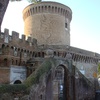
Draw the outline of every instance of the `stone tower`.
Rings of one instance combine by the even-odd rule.
[[[23,11],[24,27],[24,32],[26,36],[30,36],[29,35],[33,38],[36,38],[37,40],[38,45],[44,45],[42,44],[47,45],[70,45],[70,24],[72,17],[72,12],[70,8],[62,4],[55,2],[40,2],[42,3],[32,4],[26,7]]]

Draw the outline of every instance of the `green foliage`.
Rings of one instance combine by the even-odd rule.
[[[52,62],[51,64],[50,60],[45,61],[40,67],[39,65],[39,67],[36,71],[29,76],[25,81],[24,84],[28,87],[33,86],[31,85],[35,84],[39,82],[39,79],[43,74],[48,73],[52,66]]]
[[[13,85],[7,84],[3,85],[0,85],[0,93],[9,93],[18,92],[25,91],[27,87],[23,84],[15,84]]]
[[[5,93],[21,92],[25,92],[26,94],[29,93],[30,89],[33,84],[35,84],[39,83],[39,80],[41,76],[48,73],[52,67],[53,64],[55,64],[54,58],[52,61],[52,59],[48,59],[42,63],[41,66],[38,67],[36,71],[31,74],[24,82],[23,84],[19,84],[9,85],[11,84],[0,85],[0,94]]]

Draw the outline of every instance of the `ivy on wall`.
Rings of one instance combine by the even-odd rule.
[[[52,67],[52,63],[54,63],[53,60],[49,59],[48,59],[42,63],[41,66],[39,66],[37,70],[30,75],[24,82],[23,84],[13,84],[15,85],[6,84],[0,85],[0,93],[8,93],[19,92],[23,91],[27,93],[30,91],[30,87],[34,84],[40,83],[39,82],[39,80],[42,75],[49,72]]]

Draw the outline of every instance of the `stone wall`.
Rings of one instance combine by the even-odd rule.
[[[25,35],[22,35],[22,38],[19,38],[19,33],[18,33],[14,31],[13,30],[12,35],[9,35],[9,30],[7,29],[5,29],[3,34],[3,32],[0,33],[0,83],[9,83],[10,79],[10,75],[9,77],[10,71],[10,66],[13,65],[21,66],[25,66],[26,63],[28,59],[30,59],[32,57],[33,53],[34,46],[36,46],[36,39],[32,39],[31,37],[28,37],[27,41]]]
[[[8,67],[4,68],[0,67],[0,83],[8,84],[10,81],[10,68],[6,68]]]
[[[97,78],[97,65],[95,64],[90,63],[78,62],[73,62],[73,66],[74,65],[78,68],[80,72],[92,82],[95,82],[93,81],[96,76]]]

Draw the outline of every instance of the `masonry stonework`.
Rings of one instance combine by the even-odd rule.
[[[25,25],[24,29],[25,31],[25,35],[22,35],[21,39],[20,37],[19,39],[19,33],[18,33],[14,31],[13,30],[12,35],[9,35],[9,30],[7,29],[0,33],[0,84],[8,83],[12,83],[12,84],[16,83],[20,81],[23,82],[23,81],[26,77],[30,79],[30,78],[33,74],[33,80],[30,81],[33,82],[37,81],[36,82],[31,88],[30,95],[29,93],[26,97],[31,100],[44,100],[57,100],[65,98],[67,98],[67,100],[93,100],[94,94],[95,81],[97,73],[97,67],[98,63],[100,60],[100,54],[93,52],[74,47],[70,46],[70,24],[72,17],[72,12],[70,8],[62,4],[55,2],[40,2],[42,3],[32,4],[26,7],[23,11],[23,17]],[[21,68],[24,68],[24,72],[23,69],[21,72]],[[48,71],[48,73],[46,72],[44,71]],[[16,74],[17,71],[17,76]]]
[[[38,5],[32,4],[30,5],[25,8],[23,12],[23,16],[25,25],[24,30],[26,36],[32,36],[32,37],[37,39],[38,46],[39,45],[45,44],[48,45],[70,45],[70,23],[72,15],[72,12],[70,8],[64,5],[54,2],[44,2],[37,4]]]

